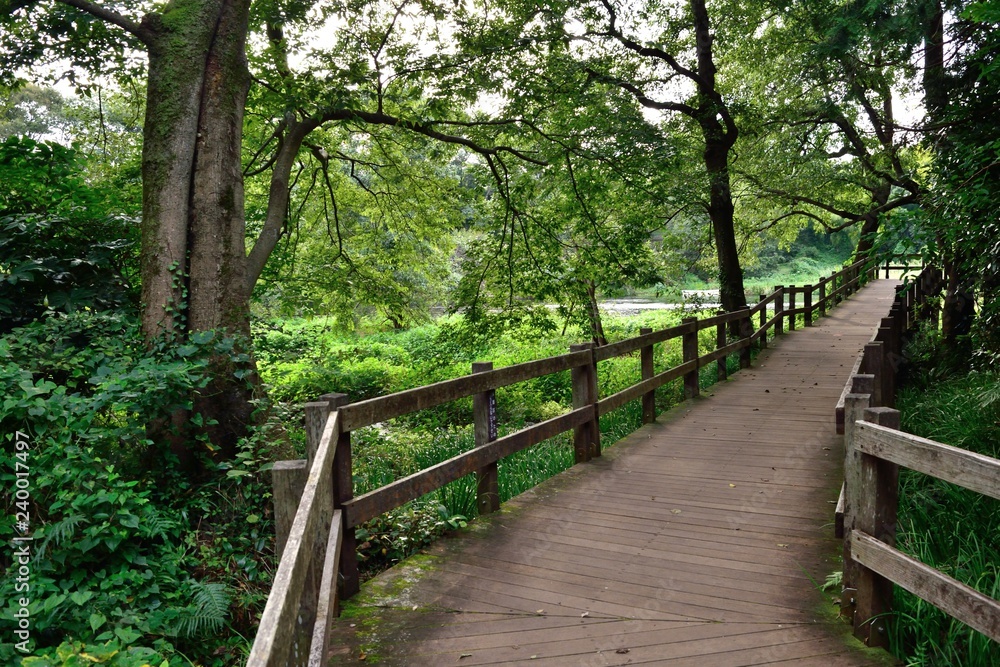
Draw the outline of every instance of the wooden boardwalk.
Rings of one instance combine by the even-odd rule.
[[[436,667],[499,664],[591,666],[650,664],[708,667],[773,664],[830,666],[883,664],[885,653],[863,650],[836,616],[836,608],[816,586],[841,565],[833,530],[834,505],[841,480],[842,444],[834,425],[834,409],[855,359],[891,303],[895,281],[876,281],[809,328],[783,335],[747,369],[693,401],[688,401],[604,452],[602,458],[579,465],[505,504],[501,511],[434,545],[428,552],[368,582],[335,625],[333,664],[432,665]]]

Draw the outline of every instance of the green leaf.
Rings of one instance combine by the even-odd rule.
[[[89,591],[76,591],[70,595],[70,600],[76,604],[81,606],[93,597],[93,593]]]
[[[255,524],[259,522],[260,520],[260,516],[256,514],[249,514],[246,518],[247,523],[251,524]]]
[[[143,634],[130,627],[119,627],[114,630],[114,634],[123,642],[123,645],[130,645],[140,638]]]
[[[90,614],[89,621],[92,630],[96,632],[98,628],[105,624],[107,620],[105,616],[98,612]]]

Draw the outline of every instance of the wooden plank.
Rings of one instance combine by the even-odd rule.
[[[695,325],[687,323],[621,341],[598,347],[594,351],[595,360],[600,361],[630,353],[640,349],[645,346],[667,341],[681,336],[693,330]]]
[[[308,663],[309,667],[325,667],[330,647],[332,621],[339,615],[337,592],[342,538],[341,521],[343,513],[339,510],[334,510],[324,556],[322,574],[319,590],[315,624],[313,630]]]
[[[333,411],[329,416],[315,460],[311,468],[294,521],[279,564],[247,663],[247,667],[285,667],[289,664],[305,664],[308,654],[288,655],[292,649],[290,638],[295,636],[303,587],[313,555],[320,522],[328,494],[324,494],[324,489],[330,488],[336,438],[339,432],[338,413]]]
[[[859,531],[852,531],[850,539],[852,557],[866,567],[937,607],[995,641],[1000,641],[1000,602],[991,598],[960,582]]]
[[[663,371],[649,379],[640,382],[626,389],[605,398],[597,402],[598,416],[602,416],[640,397],[646,392],[653,391],[666,383],[679,378],[692,371],[697,370],[697,361],[690,361]]]
[[[862,421],[858,425],[856,443],[860,451],[897,464],[961,486],[996,499],[1000,499],[1000,460],[871,423]]]
[[[479,469],[489,463],[536,444],[593,419],[594,406],[587,406],[498,439],[363,495],[343,504],[346,527],[355,527],[368,520],[430,492]]]
[[[608,450],[605,457],[567,471],[508,502],[501,513],[482,519],[482,526],[435,543],[426,552],[441,567],[401,566],[370,583],[382,621],[379,642],[386,665],[513,664],[659,664],[676,656],[681,664],[714,666],[783,663],[858,667],[871,661],[830,634],[830,623],[816,623],[810,611],[823,602],[808,578],[823,577],[828,567],[828,518],[841,476],[841,450],[828,419],[829,408],[839,397],[845,375],[871,332],[870,324],[885,311],[890,284],[879,282],[847,303],[835,317],[782,341],[761,355],[759,368],[711,389],[714,396],[682,405]],[[355,664],[366,631],[346,619],[337,625],[340,664]],[[773,622],[759,632],[748,632],[763,617]],[[617,647],[629,648],[629,654],[616,655]]]
[[[561,355],[510,366],[486,372],[469,375],[351,404],[341,408],[341,427],[343,431],[351,431],[379,422],[501,387],[550,374],[568,370],[590,361],[590,352],[579,352]]]

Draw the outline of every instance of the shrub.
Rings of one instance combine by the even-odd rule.
[[[270,580],[269,550],[273,532],[258,452],[268,433],[259,431],[241,444],[238,459],[221,465],[209,479],[196,481],[176,469],[168,451],[148,438],[145,425],[187,405],[192,391],[205,385],[207,359],[226,343],[203,336],[184,345],[147,350],[140,341],[136,323],[125,316],[83,311],[37,322],[0,339],[0,391],[4,395],[0,423],[8,439],[19,432],[30,445],[25,458],[30,471],[30,505],[26,505],[34,551],[30,579],[31,648],[51,664],[72,664],[73,652],[106,657],[89,661],[123,666],[159,652],[171,665],[181,650],[207,665],[235,661],[243,643],[232,629],[251,627],[264,599],[261,591]],[[0,452],[0,478],[5,506],[14,508],[15,450],[6,444]],[[5,606],[0,615],[0,633],[12,637],[16,599],[13,576],[0,581]],[[22,533],[11,510],[0,519],[0,539],[7,541]],[[0,662],[9,663],[16,656],[10,643],[0,644]],[[12,564],[9,550],[0,555],[0,567],[8,572]]]

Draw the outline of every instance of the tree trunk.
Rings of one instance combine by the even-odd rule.
[[[730,184],[729,157],[738,135],[738,130],[715,86],[716,67],[714,63],[712,48],[713,38],[709,18],[704,0],[692,0],[691,5],[694,20],[697,58],[698,88],[696,115],[705,143],[704,160],[709,180],[710,195],[708,212],[712,225],[719,267],[720,296],[722,307],[729,312],[747,308],[742,269],[739,262],[734,223],[734,207]]]
[[[596,287],[593,281],[586,281],[586,287],[588,302],[588,316],[591,332],[591,336],[595,346],[602,346],[607,344],[607,340],[604,331],[600,313],[596,296]]]
[[[241,167],[242,124],[249,79],[245,53],[249,0],[189,0],[169,4],[160,15],[148,15],[144,22],[156,34],[149,48],[149,78],[143,152],[143,180],[144,194],[142,275],[143,301],[142,330],[150,343],[160,337],[181,338],[193,332],[212,331],[237,340],[232,354],[249,353],[249,291],[247,287],[243,181]],[[209,385],[194,397],[194,411],[201,415],[215,449],[229,454],[251,418],[253,363],[234,362],[227,352],[212,357]],[[243,380],[234,376],[237,366],[245,366]]]
[[[869,212],[864,216],[856,249],[854,255],[854,262],[869,258],[874,247],[875,240],[880,224],[880,217],[878,213]],[[881,207],[887,203],[891,194],[891,184],[882,181],[875,189],[873,193],[874,209]]]

